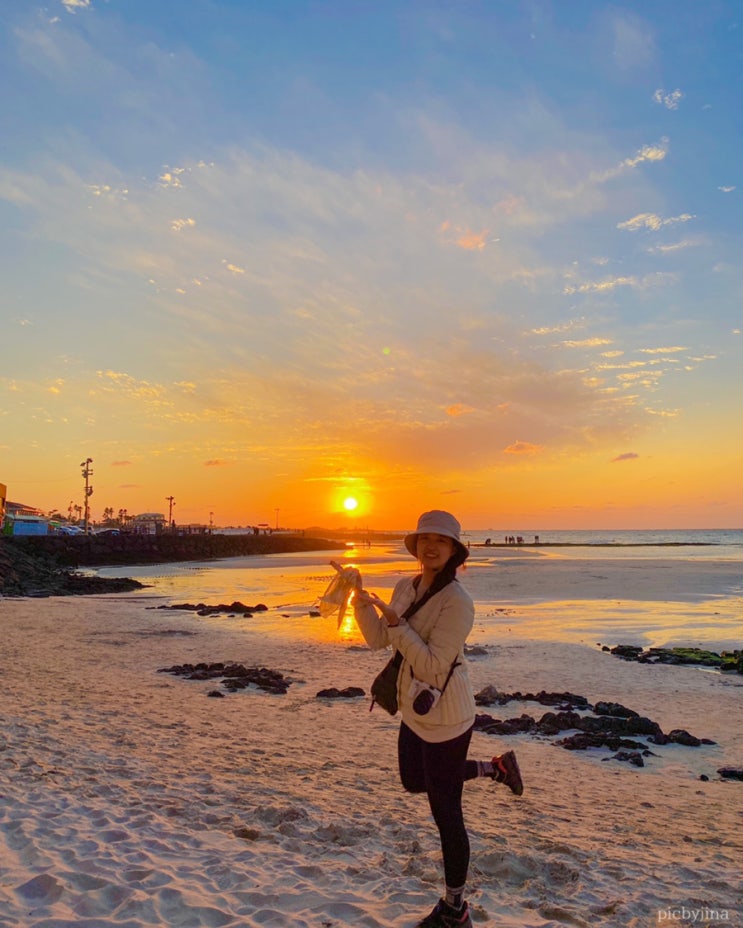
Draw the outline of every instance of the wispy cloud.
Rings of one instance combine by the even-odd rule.
[[[626,287],[641,290],[662,286],[670,283],[676,278],[671,274],[659,272],[640,276],[620,276],[597,281],[585,282],[581,284],[568,285],[563,288],[563,294],[599,294],[609,292],[619,288]]]
[[[668,347],[646,348],[642,348],[638,349],[638,352],[652,355],[667,354],[671,354],[685,352],[689,350],[688,347],[682,346],[666,346]]]
[[[172,220],[170,226],[172,231],[178,232],[186,229],[195,227],[197,221],[192,218],[188,218],[184,219],[176,219]]]
[[[681,90],[677,88],[673,91],[667,92],[663,89],[659,88],[654,93],[652,98],[654,102],[664,106],[670,110],[677,110],[680,102],[684,95]]]
[[[590,178],[592,182],[604,183],[615,178],[645,162],[659,162],[664,160],[668,154],[669,140],[664,137],[657,144],[644,146],[633,156],[624,159],[615,166],[605,170],[596,170],[592,172]]]
[[[61,0],[62,4],[68,12],[75,13],[81,10],[91,8],[92,6],[91,0]]]
[[[561,342],[565,347],[572,348],[593,348],[602,346],[612,344],[612,338],[593,337],[581,340],[568,340]]]
[[[666,244],[660,244],[648,247],[646,250],[648,254],[671,254],[678,251],[698,246],[702,243],[696,239],[686,239],[678,242]]]
[[[639,458],[639,454],[632,452],[626,452],[612,459],[611,463],[622,462],[626,461],[635,460]]]
[[[577,285],[569,285],[564,287],[563,293],[568,294],[574,294],[599,293],[613,290],[618,287],[636,287],[640,284],[637,277],[624,277],[617,277],[595,282],[588,282]]]
[[[673,217],[663,218],[653,213],[641,213],[628,220],[618,223],[617,228],[621,230],[634,231],[645,229],[656,231],[666,226],[678,223],[684,223],[692,220],[697,217],[691,214],[683,214]]]
[[[667,156],[668,150],[668,138],[663,138],[658,144],[645,146],[638,151],[636,155],[621,162],[620,167],[628,167],[632,168],[646,161],[654,162],[663,160]]]

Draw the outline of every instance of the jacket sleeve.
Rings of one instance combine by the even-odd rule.
[[[452,664],[462,652],[466,640],[474,624],[474,606],[470,598],[462,591],[448,587],[428,602],[421,611],[434,611],[434,621],[425,641],[411,625],[403,624],[386,630],[390,642],[401,652],[417,678],[435,686],[442,686]]]
[[[356,622],[364,638],[371,649],[376,650],[383,649],[390,644],[387,625],[379,619],[376,609],[370,604],[359,604],[354,605]]]
[[[378,650],[389,646],[391,642],[389,634],[390,630],[384,621],[380,620],[378,613],[374,606],[370,605],[359,604],[355,601],[355,615],[356,621],[367,643],[372,650]],[[404,578],[396,583],[390,602],[400,615],[412,599],[412,586]]]

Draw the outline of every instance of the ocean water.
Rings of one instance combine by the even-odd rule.
[[[471,640],[485,644],[523,638],[581,643],[699,646],[717,650],[743,649],[743,531],[693,531],[653,532],[565,532],[541,534],[540,541],[508,546],[488,533],[472,533],[465,538],[472,545],[468,565],[460,578],[476,603],[476,623]],[[334,620],[315,616],[319,599],[334,575],[331,558],[359,567],[369,588],[386,598],[399,578],[415,570],[415,563],[399,541],[391,543],[341,547],[338,552],[298,553],[197,562],[99,569],[101,576],[133,576],[148,586],[139,596],[154,606],[181,603],[227,604],[238,601],[247,605],[264,604],[270,609],[246,619],[235,615],[203,619],[261,628],[267,635],[334,640],[346,644],[362,641],[351,620],[338,629]]]

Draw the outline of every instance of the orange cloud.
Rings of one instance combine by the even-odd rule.
[[[517,441],[504,449],[504,453],[516,455],[534,455],[539,453],[543,450],[543,446],[521,441]]]
[[[467,406],[458,402],[447,408],[446,412],[448,416],[456,417],[470,413],[474,411],[473,407]]]
[[[469,250],[481,250],[485,248],[486,240],[489,230],[486,229],[479,233],[471,232],[467,232],[458,239],[457,243],[461,248]]]

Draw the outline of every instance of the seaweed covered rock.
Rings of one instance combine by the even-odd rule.
[[[602,649],[624,660],[633,661],[645,664],[686,665],[716,668],[724,672],[738,673],[743,674],[743,651],[739,650],[715,652],[695,647],[680,647],[666,648],[652,647],[647,649],[634,645],[619,645],[610,647],[603,645]]]

